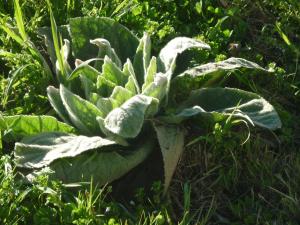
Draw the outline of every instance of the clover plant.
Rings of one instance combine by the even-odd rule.
[[[242,120],[249,125],[274,130],[281,127],[281,122],[273,106],[257,94],[235,88],[220,87],[217,82],[226,75],[228,71],[240,70],[246,73],[250,70],[265,72],[259,65],[241,58],[230,58],[220,62],[213,62],[189,68],[185,64],[177,65],[177,57],[184,57],[183,51],[195,49],[206,51],[211,48],[201,41],[186,37],[176,37],[164,46],[157,56],[152,56],[150,36],[146,33],[140,40],[126,28],[109,18],[75,18],[70,20],[68,25],[60,27],[61,39],[56,36],[56,27],[52,26],[53,36],[48,28],[43,28],[40,32],[45,36],[49,54],[54,68],[57,72],[59,83],[57,87],[49,86],[47,90],[49,100],[55,112],[62,122],[50,116],[15,116],[1,117],[0,126],[4,133],[4,138],[17,140],[14,152],[16,165],[29,171],[27,177],[30,181],[44,168],[50,168],[53,172],[50,176],[60,179],[65,183],[89,182],[92,176],[95,183],[102,185],[119,178],[144,161],[153,150],[160,149],[164,165],[164,186],[166,192],[178,161],[184,149],[185,129],[186,121],[192,121],[199,126],[203,123],[219,122],[229,117]],[[177,74],[175,66],[179,66],[183,72]],[[58,51],[57,49],[63,38],[65,43]]]

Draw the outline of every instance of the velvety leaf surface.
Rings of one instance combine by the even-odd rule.
[[[133,83],[135,87],[135,92],[131,91],[134,93],[140,93],[140,87],[138,83],[136,75],[132,64],[130,60],[131,59],[127,59],[127,60],[123,67],[123,73],[127,75],[128,77],[128,81],[125,86],[126,88],[126,86],[132,90],[133,88]]]
[[[81,86],[82,86],[84,93],[86,101],[87,99],[90,103],[91,101],[91,99],[90,98],[93,92],[94,93],[96,90],[96,84],[86,76],[84,75],[80,75]]]
[[[111,61],[111,59],[106,56],[104,59],[104,63],[102,67],[102,76],[106,79],[116,84],[117,85],[125,86],[126,82],[127,84],[128,76],[124,73],[123,73],[117,65]]]
[[[74,157],[85,152],[97,149],[99,150],[102,147],[116,144],[115,142],[96,136],[94,137],[78,136],[65,133],[52,132],[50,133],[47,132],[31,137],[24,138],[21,142],[17,142],[15,145],[15,154],[16,164],[18,167],[33,168],[41,168],[48,165],[55,160],[64,158],[69,157]]]
[[[215,122],[231,115],[235,117],[242,118],[249,122],[261,127],[273,130],[281,127],[281,121],[274,107],[257,94],[233,88],[204,88],[193,91],[189,97],[178,109],[178,114],[164,118],[165,121],[179,123],[188,118],[195,116],[211,117]]]
[[[240,58],[230,58],[223,61],[204,64],[187,70],[177,76],[172,80],[171,87],[171,91],[179,94],[185,96],[192,90],[198,89],[202,87],[208,87],[213,85],[225,76],[229,71],[238,70],[255,70],[262,71],[266,72],[266,70],[261,67],[257,64],[247,60]]]
[[[142,91],[143,90],[154,81],[155,74],[157,73],[157,62],[156,57],[152,57],[150,61],[149,66],[148,66],[145,78],[145,81],[142,87]]]
[[[100,72],[98,71],[94,68],[87,63],[89,63],[93,61],[95,61],[95,59],[90,59],[92,60],[88,60],[82,63],[72,71],[73,72],[69,75],[68,80],[71,80],[77,77],[79,77],[80,74],[82,74],[89,78],[91,80],[96,81],[98,76],[100,75]]]
[[[156,131],[159,144],[163,158],[164,166],[164,192],[165,194],[169,186],[173,175],[180,157],[184,149],[184,133],[181,129],[181,128],[177,126],[168,125],[154,125]]]
[[[106,117],[109,112],[113,110],[115,104],[116,106],[117,104],[114,100],[110,98],[105,98],[101,97],[97,100],[96,105],[103,113],[103,116]]]
[[[166,72],[170,69],[171,69],[173,73],[174,68],[173,68],[176,61],[177,56],[187,50],[191,48],[210,49],[210,46],[201,41],[185,37],[178,37],[173,39],[160,51],[158,59],[159,72]]]
[[[59,90],[53,87],[54,86],[49,86],[47,89],[47,93],[49,101],[51,105],[56,112],[63,121],[69,124],[71,124],[68,113],[66,110],[65,106],[63,104],[62,100],[60,96]]]
[[[100,185],[104,185],[117,179],[124,175],[145,160],[149,154],[153,149],[155,141],[151,138],[149,139],[144,141],[142,145],[138,146],[133,146],[126,148],[122,147],[118,148],[121,150],[101,151],[90,151],[79,155],[73,158],[69,158],[57,160],[50,165],[50,167],[54,172],[51,177],[57,179],[62,180],[66,184],[71,183],[86,182],[90,182],[93,177],[93,184]],[[37,173],[33,173],[28,179],[32,179]]]
[[[149,66],[151,54],[151,43],[150,36],[146,33],[145,32],[143,36],[140,40],[140,42],[138,48],[137,48],[133,63],[134,68],[139,85],[141,86],[144,82],[147,71],[148,66]]]
[[[106,56],[108,56],[117,66],[121,68],[122,64],[122,63],[115,51],[114,48],[112,48],[109,41],[105,39],[101,38],[96,38],[98,39],[90,40],[91,45],[92,44],[94,44],[99,47],[97,58],[102,58],[102,59]],[[99,61],[95,63],[94,67],[99,70],[101,69],[102,62],[100,61]]]
[[[121,25],[117,22],[109,18],[82,17],[80,18],[71,18],[69,22],[72,40],[72,46],[75,57],[82,60],[86,60],[97,56],[99,49],[89,41],[98,38],[103,38],[109,41],[112,47],[116,52],[122,62],[126,62],[127,58],[133,58],[135,52],[138,45],[138,39],[125,27]]]
[[[96,106],[100,109],[103,114],[103,118],[105,118],[109,112],[116,108],[120,106],[129,99],[135,95],[130,91],[120,86],[116,86],[113,91],[110,97],[108,98],[106,98],[99,96],[98,100],[96,102]]]
[[[165,75],[161,73],[157,73],[154,78],[154,81],[150,84],[143,90],[142,94],[156,98],[159,100],[162,100],[165,96],[167,92],[167,89],[168,79]]]
[[[113,133],[118,135],[124,138],[133,138],[137,136],[142,128],[145,116],[147,110],[153,102],[153,98],[143,95],[136,95],[128,100],[121,106],[115,109],[108,114],[104,121],[105,128]]]
[[[74,94],[62,85],[60,85],[60,95],[62,99],[62,101],[68,113],[70,119],[74,125],[75,126],[84,134],[101,134],[101,131],[98,125],[96,118],[98,116],[102,117],[104,115],[103,114],[100,109],[99,109],[94,105],[88,101],[83,99],[77,95]]]
[[[98,94],[102,96],[103,97],[109,97],[111,94],[115,86],[117,86],[118,85],[114,83],[109,80],[108,80],[103,76],[101,75],[97,77],[97,79],[96,86]]]
[[[134,94],[126,89],[120,86],[116,86],[113,91],[110,97],[111,100],[112,98],[112,104],[113,108],[115,108],[121,106],[121,105],[132,97],[134,96]]]
[[[126,89],[132,93],[137,94],[138,94],[136,86],[137,82],[136,82],[134,77],[133,76],[129,76],[128,80],[125,86]]]

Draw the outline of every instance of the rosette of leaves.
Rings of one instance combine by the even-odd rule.
[[[125,27],[108,18],[76,18],[70,20],[69,25],[59,28],[64,38],[68,38],[59,50],[53,51],[59,44],[58,39],[55,35],[56,28],[52,25],[53,36],[48,35],[47,44],[60,84],[57,88],[50,86],[47,90],[50,103],[63,123],[50,116],[18,116],[1,118],[0,125],[7,137],[13,137],[19,141],[15,144],[15,158],[18,167],[29,169],[31,178],[43,168],[48,167],[53,171],[52,177],[60,179],[65,183],[89,182],[93,176],[93,181],[101,185],[119,178],[146,159],[152,151],[159,147],[164,165],[163,177],[165,190],[167,190],[178,161],[184,149],[185,122],[190,120],[211,123],[222,121],[229,117],[241,120],[251,125],[273,130],[281,127],[281,122],[273,106],[257,94],[234,88],[218,87],[218,81],[230,71],[238,70],[246,72],[249,70],[266,71],[258,65],[241,58],[232,58],[219,62],[208,63],[190,68],[185,65],[180,65],[182,73],[175,73],[177,58],[183,56],[183,52],[190,49],[209,50],[209,46],[201,41],[185,37],[174,38],[162,48],[157,57],[151,55],[151,43],[149,35],[145,33],[140,40]],[[48,30],[43,30],[43,34],[47,35]]]

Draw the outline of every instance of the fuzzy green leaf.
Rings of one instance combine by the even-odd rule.
[[[125,73],[123,73],[117,65],[111,61],[111,59],[106,56],[104,59],[104,63],[102,67],[102,76],[108,80],[116,84],[116,85],[123,86],[127,83],[128,77]]]
[[[106,56],[108,56],[120,69],[122,65],[121,61],[115,51],[111,46],[108,40],[101,38],[96,38],[98,39],[90,40],[91,45],[92,44],[94,44],[98,46],[99,50],[97,57],[98,58],[103,58]],[[100,62],[96,62],[95,67],[95,68],[100,69],[102,63]]]
[[[49,101],[51,105],[56,112],[63,121],[69,124],[71,124],[69,117],[68,112],[67,112],[65,107],[60,96],[59,90],[53,87],[54,86],[49,86],[47,89],[47,93]]]
[[[147,69],[145,80],[145,81],[142,87],[142,90],[145,90],[146,87],[154,81],[155,74],[157,73],[157,64],[156,57],[152,57],[150,61],[149,65]]]
[[[98,150],[105,146],[108,146],[116,144],[115,142],[96,136],[94,137],[78,136],[65,133],[53,132],[48,133],[44,133],[31,137],[24,138],[21,142],[17,142],[15,145],[15,154],[16,164],[18,167],[33,168],[41,168],[48,165],[54,161],[58,159],[67,158],[65,157],[72,158],[88,151],[94,150]]]
[[[120,107],[115,109],[108,114],[104,121],[105,128],[111,132],[120,136],[124,138],[133,138],[138,135],[142,128],[147,110],[150,106],[154,102],[152,97],[150,97],[143,95],[136,95],[128,100]]]
[[[109,98],[105,98],[101,97],[97,100],[96,105],[104,114],[104,116],[108,116],[106,115],[110,113],[109,112],[113,110],[115,104],[116,105],[118,104],[116,103],[115,103],[113,99]]]
[[[168,42],[166,46],[160,51],[158,60],[159,72],[163,72],[164,73],[171,69],[172,73],[174,70],[176,59],[178,55],[189,49],[194,48],[206,49],[210,49],[210,46],[201,41],[185,37],[177,37]]]
[[[113,92],[110,97],[113,101],[113,108],[116,108],[120,106],[125,102],[130,99],[130,98],[134,96],[134,94],[126,89],[120,86],[116,86],[113,91]]]
[[[223,78],[229,71],[245,69],[253,70],[257,70],[266,72],[266,70],[261,67],[257,64],[247,60],[240,58],[230,58],[223,61],[211,63],[204,64],[187,70],[177,76],[172,80],[171,87],[172,93],[179,94],[185,97],[187,95],[193,90],[198,89],[202,87],[208,87],[214,85],[218,81]]]
[[[173,116],[165,117],[166,121],[173,123],[179,123],[191,117],[199,116],[206,118],[210,118],[217,122],[229,116],[231,116],[244,119],[250,123],[267,129],[274,130],[281,127],[281,121],[274,107],[268,103],[265,99],[254,93],[232,88],[203,88],[198,90],[192,91],[190,97],[185,102],[181,104],[178,110],[179,113]]]
[[[142,145],[136,146],[132,146],[127,148],[121,147],[115,148],[115,150],[111,149],[106,151],[90,151],[79,155],[73,158],[69,158],[57,160],[50,165],[49,168],[55,172],[49,177],[61,180],[65,184],[71,183],[90,182],[93,178],[93,184],[100,185],[104,185],[121,177],[145,160],[149,154],[153,149],[155,141],[151,138],[149,139],[144,141]],[[33,173],[27,177],[31,180],[39,173]]]
[[[92,93],[94,93],[96,90],[96,84],[86,76],[84,75],[80,75],[80,78],[81,84],[83,88],[85,96],[85,100],[86,99],[89,101],[91,101],[90,97]]]
[[[166,74],[158,73],[157,73],[154,78],[154,81],[150,84],[147,87],[142,93],[143,94],[147,96],[149,96],[159,99],[157,100],[162,100],[165,96],[166,95],[168,79],[165,75]]]
[[[97,122],[96,117],[98,116],[102,117],[103,116],[103,112],[94,105],[91,103],[74,94],[62,85],[60,85],[60,95],[63,103],[68,113],[69,117],[72,122],[82,133],[87,134],[100,134],[101,132]]]
[[[129,76],[128,80],[125,86],[125,88],[129,91],[134,94],[138,94],[136,86],[135,78],[133,76]]]
[[[125,86],[125,87],[129,85],[128,83],[130,82],[130,89],[133,89],[133,84],[131,83],[134,83],[135,88],[135,92],[131,91],[134,93],[140,93],[140,89],[135,73],[133,66],[130,60],[131,59],[127,59],[127,60],[123,67],[123,73],[127,75],[128,77],[128,81],[126,85]]]
[[[151,54],[151,43],[150,36],[146,33],[144,33],[144,35],[141,39],[134,58],[133,64],[134,68],[137,78],[139,85],[141,86],[144,82],[146,75],[148,66],[149,66]]]
[[[80,18],[71,18],[69,23],[70,25],[70,31],[72,39],[72,45],[75,57],[84,60],[86,60],[97,56],[99,49],[93,45],[90,41],[99,38],[103,38],[109,41],[111,46],[119,57],[122,62],[126,62],[127,58],[133,58],[135,52],[138,45],[138,39],[125,27],[121,25],[117,22],[109,18],[82,17]]]
[[[103,112],[103,118],[105,118],[109,112],[116,108],[120,106],[129,99],[135,95],[126,89],[120,86],[116,86],[113,91],[113,92],[109,98],[99,97],[96,102],[96,106]]]
[[[180,157],[184,149],[184,132],[177,126],[154,125],[159,143],[159,144],[163,158],[164,166],[164,192],[165,194],[169,186],[173,175]]]
[[[97,77],[96,88],[97,88],[97,92],[100,96],[104,97],[108,97],[112,94],[113,90],[117,85],[109,80],[108,80],[103,76],[101,75]]]
[[[94,58],[96,59],[91,59],[81,63],[79,66],[74,69],[70,75],[69,74],[68,80],[72,80],[80,76],[78,75],[82,74],[89,78],[90,80],[95,81],[97,80],[97,78],[100,74],[100,72],[96,70],[96,69],[89,65],[89,63],[93,62],[98,60],[98,58]]]

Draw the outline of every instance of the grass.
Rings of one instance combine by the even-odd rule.
[[[181,184],[185,182],[190,184],[192,199],[197,199],[197,201],[192,201],[191,210],[199,216],[207,214],[210,222],[204,224],[297,224],[299,220],[299,201],[297,197],[299,194],[299,177],[296,175],[299,168],[299,154],[296,149],[285,150],[272,147],[263,140],[263,136],[257,136],[251,138],[246,144],[242,145],[233,144],[232,137],[229,137],[223,141],[228,143],[227,146],[219,146],[210,141],[217,142],[216,140],[204,140],[200,143],[188,149],[184,155],[178,169],[172,186],[170,192],[177,209],[183,209],[182,190]]]
[[[232,56],[243,57],[254,60],[263,66],[272,68],[275,72],[264,78],[256,76],[241,77],[237,74],[228,81],[249,90],[259,93],[276,106],[283,123],[283,128],[275,133],[271,133],[251,129],[251,137],[247,140],[248,132],[242,132],[239,126],[234,126],[229,129],[223,123],[209,129],[209,135],[200,137],[194,134],[201,134],[202,130],[189,130],[190,141],[195,143],[187,147],[182,157],[167,196],[162,199],[160,183],[154,183],[149,190],[137,189],[130,200],[122,201],[113,194],[113,187],[96,188],[92,186],[78,192],[65,187],[58,181],[49,181],[46,173],[40,177],[37,183],[30,185],[18,181],[12,158],[6,154],[1,154],[0,167],[0,224],[7,224],[181,224],[220,224],[243,225],[262,224],[266,225],[281,224],[297,225],[300,218],[300,152],[300,115],[299,111],[300,95],[299,56],[299,35],[300,9],[299,2],[295,0],[282,1],[276,0],[249,1],[245,0],[223,1],[151,1],[143,0],[121,1],[117,0],[106,3],[102,1],[82,1],[70,0],[65,2],[52,0],[53,12],[58,24],[64,24],[70,17],[86,15],[91,16],[112,16],[141,36],[144,29],[152,34],[154,43],[158,49],[171,38],[179,35],[192,36],[207,41],[212,47],[212,53],[197,55],[199,61],[218,60]],[[17,114],[26,113],[41,114],[49,110],[45,91],[48,81],[40,78],[45,76],[44,67],[34,54],[1,31],[0,36],[0,44],[2,51],[0,60],[0,95],[2,100],[8,83],[17,69],[27,65],[19,74],[9,94],[5,108],[1,105],[1,111],[5,114]],[[22,31],[21,38],[29,35],[35,43],[39,43],[34,30],[39,26],[50,25],[49,15],[44,1],[34,2],[30,0],[22,2],[22,10],[25,15],[26,34]],[[1,19],[16,25],[9,17],[13,17],[13,7],[9,0],[7,4],[0,2]],[[4,145],[2,152],[10,153],[11,146]],[[38,9],[33,11],[32,4]],[[21,27],[22,21],[16,21]]]
[[[170,220],[165,207],[161,202],[158,196],[161,191],[158,184],[159,191],[153,187],[153,196],[146,196],[142,190],[138,190],[128,206],[114,201],[111,195],[111,187],[107,186],[102,188],[95,187],[91,184],[87,189],[73,191],[69,188],[64,187],[59,181],[49,181],[47,172],[41,175],[35,183],[31,185],[27,185],[22,182],[17,182],[15,178],[16,175],[13,168],[10,156],[2,156],[0,162],[0,220],[1,224],[27,224],[29,223],[38,224],[107,224],[111,225],[116,224],[162,224],[159,222]]]

